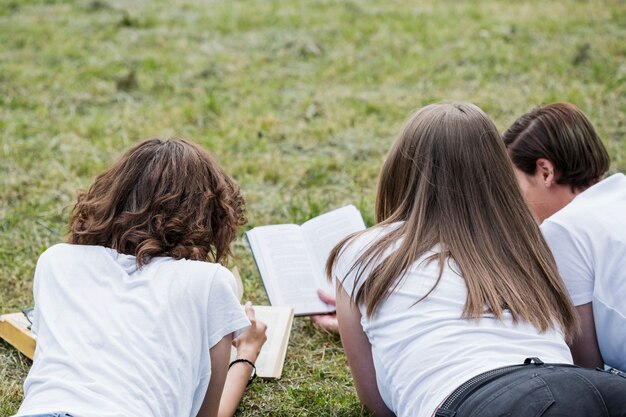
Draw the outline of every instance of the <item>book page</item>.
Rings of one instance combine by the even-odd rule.
[[[302,225],[302,232],[306,241],[308,249],[312,256],[317,269],[322,272],[324,279],[319,288],[331,294],[335,295],[335,289],[334,284],[326,279],[325,271],[326,263],[331,251],[342,239],[355,232],[360,231],[365,229],[365,224],[359,210],[354,205],[348,205],[316,217],[308,221]]]
[[[299,226],[295,225],[273,225],[257,227],[247,233],[250,246],[269,298],[271,304],[277,306],[292,306],[296,315],[303,315],[333,311],[318,298],[316,291],[323,283],[323,278],[314,261],[310,256]]]
[[[258,376],[262,378],[279,378],[281,377],[287,349],[293,317],[293,308],[287,307],[254,306],[256,318],[267,325],[267,340],[258,356],[256,364]]]
[[[267,340],[263,346],[255,363],[258,378],[281,378],[293,320],[293,309],[289,307],[259,306],[255,305],[254,308],[256,318],[266,324],[267,328],[266,332]],[[233,347],[231,350],[231,362],[236,359],[237,350]]]

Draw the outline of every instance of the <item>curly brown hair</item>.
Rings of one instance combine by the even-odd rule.
[[[112,166],[97,176],[89,191],[80,191],[70,219],[68,243],[106,246],[125,254],[134,255],[139,266],[147,264],[153,257],[166,256],[173,258],[221,262],[231,255],[230,244],[234,239],[238,228],[246,223],[245,202],[236,183],[228,176],[208,152],[193,143],[180,139],[151,139],[138,144],[129,150]]]

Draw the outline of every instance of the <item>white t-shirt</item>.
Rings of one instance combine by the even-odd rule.
[[[514,324],[509,313],[505,312],[501,322],[487,313],[477,320],[461,319],[467,295],[465,280],[455,272],[459,268],[451,259],[447,262],[439,283],[433,292],[417,304],[418,300],[430,290],[437,280],[439,269],[437,261],[427,263],[423,261],[435,251],[426,254],[409,269],[403,281],[380,306],[372,318],[367,318],[364,304],[359,306],[362,317],[361,324],[371,346],[378,388],[385,403],[397,416],[432,416],[439,405],[461,384],[476,375],[495,368],[523,363],[526,357],[538,357],[546,363],[572,363],[571,355],[561,331],[551,330],[541,333],[530,324],[521,323]],[[390,228],[374,228],[362,235],[341,253],[334,273],[334,277],[343,277],[365,249]],[[343,285],[349,295],[353,289],[356,271],[351,271]]]
[[[574,305],[578,306],[592,302],[596,331],[601,354],[606,364],[626,371],[626,176],[622,174],[615,174],[589,188],[574,198],[570,203],[547,219],[541,225],[542,232],[555,258],[559,272],[569,292]]]
[[[235,282],[230,272],[219,264],[159,257],[137,270],[134,256],[124,255],[106,247],[58,244],[45,251],[39,259],[35,273],[34,289],[35,309],[33,328],[37,335],[37,346],[33,365],[24,384],[25,398],[16,416],[65,411],[76,417],[195,417],[202,403],[211,374],[209,349],[225,336],[250,325],[235,294]]]

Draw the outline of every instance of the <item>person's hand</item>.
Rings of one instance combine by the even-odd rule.
[[[245,311],[251,323],[250,327],[243,333],[233,340],[232,345],[237,348],[237,358],[243,358],[255,362],[261,349],[267,338],[266,333],[267,325],[255,318],[255,312],[250,301],[248,301],[245,306]]]
[[[323,329],[332,333],[339,333],[337,317],[335,313],[328,314],[314,315],[310,316],[311,321]],[[336,305],[336,301],[334,297],[328,294],[321,290],[318,290],[317,292],[320,299],[325,303],[334,306]]]

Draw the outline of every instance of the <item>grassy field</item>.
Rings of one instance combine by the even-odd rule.
[[[130,145],[144,138],[180,136],[197,141],[210,150],[236,179],[248,198],[250,227],[270,223],[298,222],[346,203],[355,203],[372,224],[376,176],[389,144],[411,111],[430,102],[468,100],[484,108],[501,130],[536,104],[566,99],[582,108],[593,120],[612,156],[612,172],[626,169],[626,3],[622,1],[493,1],[473,2],[441,1],[244,1],[0,0],[0,314],[17,310],[32,304],[32,277],[36,259],[44,249],[65,238],[67,213],[78,189],[88,186],[95,175]],[[237,415],[365,416],[356,397],[339,339],[315,328],[304,318],[295,321],[282,380],[253,383]],[[13,414],[21,402],[23,380],[31,363],[0,341],[0,417]],[[236,243],[237,264],[241,270],[248,297],[258,304],[267,302],[250,253],[241,237]]]

